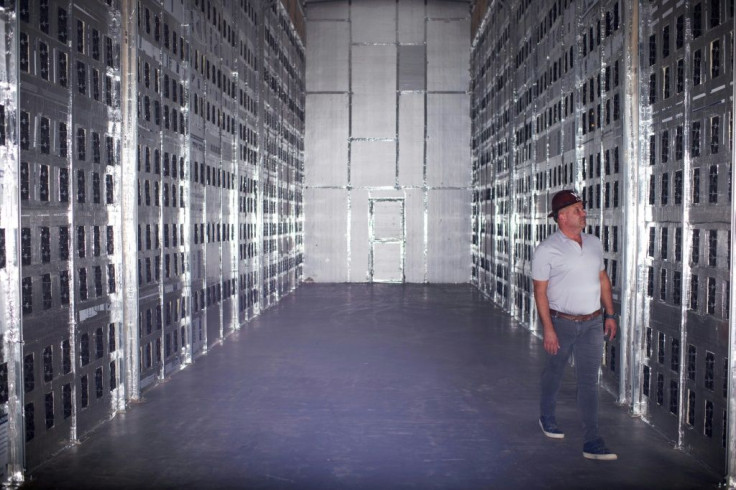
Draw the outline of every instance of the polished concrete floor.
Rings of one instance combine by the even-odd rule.
[[[537,427],[537,385],[544,354],[541,342],[481,298],[470,285],[324,285],[306,284],[195,363],[145,394],[143,401],[99,428],[80,445],[67,450],[31,472],[27,488],[316,489],[502,489],[639,488],[644,489],[715,488],[720,477],[679,450],[640,420],[632,417],[607,394],[603,394],[600,415],[603,436],[620,457],[617,462],[595,462],[582,458],[582,433],[575,408],[572,369],[559,396],[558,420],[568,436],[562,440],[547,439]]]

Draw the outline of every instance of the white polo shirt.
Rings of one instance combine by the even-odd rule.
[[[597,237],[582,233],[582,247],[575,241],[569,238],[558,230],[547,238],[537,247],[532,260],[532,276],[534,280],[549,281],[547,292],[550,308],[565,313],[577,315],[589,314],[601,309],[600,271],[604,270],[603,253],[601,242]]]

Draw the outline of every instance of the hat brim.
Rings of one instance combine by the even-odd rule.
[[[563,209],[569,206],[579,203],[583,203],[584,207],[585,205],[584,200],[580,199],[581,200],[575,200],[572,202],[568,203],[554,211],[550,212],[547,217],[550,218],[554,217],[555,213],[557,213]]]

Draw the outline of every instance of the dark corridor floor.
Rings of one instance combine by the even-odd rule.
[[[558,403],[558,420],[568,435],[562,440],[546,439],[537,426],[537,384],[544,353],[541,342],[482,299],[471,286],[329,285],[306,284],[169,381],[144,393],[144,401],[98,429],[80,445],[67,450],[32,472],[28,488],[97,488],[389,489],[398,488],[471,490],[475,489],[602,488],[713,488],[720,478],[666,441],[646,424],[630,415],[602,392],[601,427],[609,446],[620,454],[617,462],[594,462],[582,458],[582,433],[575,408],[571,369]]]

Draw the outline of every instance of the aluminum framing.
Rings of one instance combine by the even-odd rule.
[[[403,283],[405,280],[405,266],[406,256],[404,248],[406,245],[406,208],[405,199],[401,198],[387,198],[369,197],[369,226],[370,254],[369,258],[370,276],[371,282]],[[376,248],[391,245],[399,247],[399,270],[398,278],[382,278],[380,273],[376,275],[376,267],[377,259]],[[398,234],[386,236],[382,233],[382,227],[384,220],[379,219],[379,223],[376,223],[376,219],[379,214],[376,208],[381,204],[399,204],[399,219]]]
[[[20,134],[19,52],[18,48],[20,28],[17,14],[12,9],[0,9],[0,24],[2,31],[3,46],[7,54],[0,62],[0,93],[3,119],[0,127],[3,137],[0,144],[0,239],[0,305],[5,313],[0,319],[0,326],[2,330],[2,354],[0,368],[4,379],[0,388],[0,400],[4,403],[0,419],[4,434],[0,444],[7,449],[7,457],[2,463],[2,480],[6,482],[22,481],[25,457],[23,414],[24,400],[22,385],[23,329],[21,291],[21,243],[20,190],[18,184],[20,176]]]

